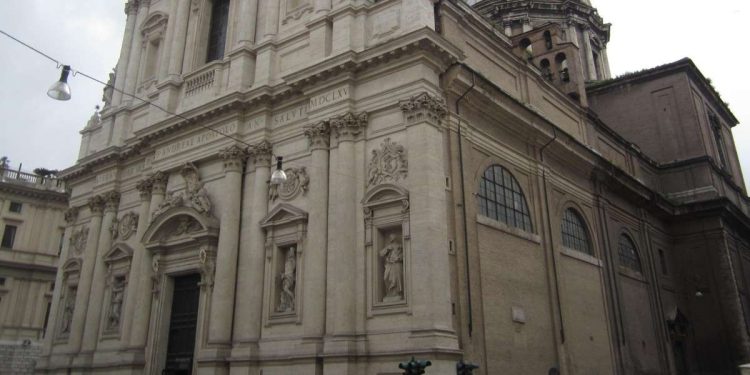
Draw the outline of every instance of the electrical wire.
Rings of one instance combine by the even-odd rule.
[[[71,67],[71,71],[74,76],[80,75],[124,95],[138,100],[160,110],[165,113],[171,115],[188,122],[189,123],[193,123],[200,127],[208,130],[235,141],[250,147],[254,146],[240,139],[224,133],[215,129],[192,120],[191,119],[174,112],[170,111],[163,107],[148,100],[139,97],[135,95],[124,91],[115,87],[111,84],[107,83],[81,71],[76,70]],[[0,33],[23,46],[40,55],[55,63],[58,68],[63,65],[56,59],[25,42],[0,29]]]

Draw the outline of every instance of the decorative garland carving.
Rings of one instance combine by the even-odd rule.
[[[271,185],[269,189],[269,197],[271,201],[275,201],[278,197],[284,200],[291,200],[301,192],[304,194],[308,191],[309,183],[309,177],[306,171],[306,167],[301,167],[299,168],[287,168],[285,171],[287,178],[286,182],[280,185]]]
[[[397,181],[408,176],[408,162],[405,148],[401,145],[392,142],[387,137],[381,145],[381,150],[372,150],[372,157],[368,167],[368,187],[390,181]]]

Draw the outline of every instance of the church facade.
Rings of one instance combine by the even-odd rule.
[[[130,0],[120,59],[104,94],[105,106],[83,129],[79,161],[63,173],[72,194],[43,355],[36,368],[44,373],[355,374],[396,374],[399,363],[414,358],[432,361],[426,373],[453,374],[459,359],[477,364],[479,374],[587,373],[630,374],[733,373],[750,359],[747,284],[750,280],[750,208],[730,129],[739,122],[689,59],[611,80],[606,55],[609,27],[587,1],[524,1],[338,0]],[[269,181],[279,155],[288,179],[279,185]]]

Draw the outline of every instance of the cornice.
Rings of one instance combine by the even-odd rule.
[[[14,194],[21,196],[49,201],[61,202],[67,204],[70,195],[66,192],[59,192],[51,190],[46,190],[34,188],[18,184],[0,182],[0,192]]]

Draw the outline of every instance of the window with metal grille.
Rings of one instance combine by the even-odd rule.
[[[529,232],[533,230],[530,218],[528,207],[523,193],[517,181],[508,170],[498,165],[493,165],[485,170],[480,183],[480,188],[478,196],[478,202],[481,214],[485,216],[523,230]]]
[[[0,247],[7,248],[13,248],[17,227],[12,225],[5,225],[2,241],[0,244]]]
[[[207,55],[206,62],[222,59],[224,56],[227,33],[227,29],[229,14],[229,0],[213,0],[212,5],[210,26],[207,50]]]
[[[582,218],[575,210],[569,208],[564,211],[561,224],[562,234],[562,241],[564,246],[584,253],[592,256],[594,255],[590,244],[589,236]]]
[[[9,210],[10,212],[19,213],[22,211],[22,203],[20,202],[12,202],[14,201],[10,202]]]
[[[629,236],[625,234],[621,234],[618,245],[619,259],[620,265],[624,267],[640,273],[642,271],[642,267],[640,259],[637,251],[635,245],[632,240]]]

